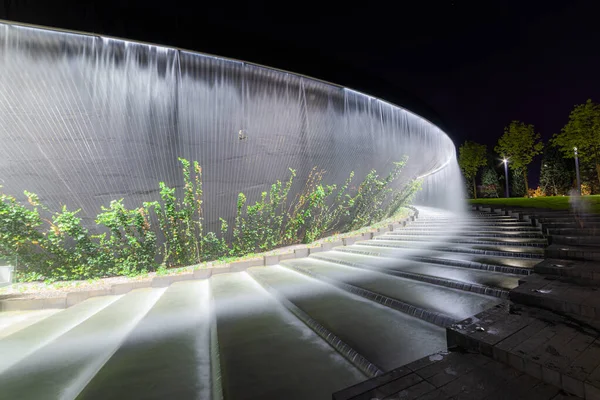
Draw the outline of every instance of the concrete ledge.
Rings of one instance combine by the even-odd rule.
[[[194,279],[209,279],[212,274],[212,268],[205,268],[203,269],[198,269],[193,272]]]
[[[111,290],[111,294],[117,295],[121,295],[129,292],[134,289],[133,288],[133,282],[129,282],[131,283],[125,283],[112,285]]]
[[[269,256],[265,256],[263,260],[265,266],[274,265],[278,264],[280,260],[280,256],[278,255],[271,255]]]
[[[349,246],[357,242],[358,241],[363,239],[362,235],[358,236],[356,236],[346,237],[342,239],[343,241],[344,246]]]
[[[321,247],[323,246],[318,246],[320,247],[315,247],[309,248],[309,254],[313,254],[322,252],[325,250]]]
[[[95,297],[100,296],[111,295],[111,290],[109,289],[98,289],[96,290],[92,290],[88,291],[89,297]]]
[[[65,308],[78,304],[92,297],[112,295],[124,295],[135,289],[146,288],[162,288],[167,287],[176,282],[197,279],[207,279],[217,274],[246,271],[249,267],[275,265],[284,260],[298,258],[303,258],[313,254],[331,250],[336,247],[349,246],[361,240],[369,240],[376,236],[381,235],[407,225],[407,221],[415,221],[419,214],[416,209],[412,208],[412,215],[404,219],[379,228],[371,232],[367,232],[357,235],[345,237],[331,242],[324,242],[318,247],[301,246],[294,250],[278,254],[266,255],[260,258],[233,262],[222,267],[197,269],[190,273],[177,275],[157,276],[150,280],[126,282],[112,285],[110,289],[99,289],[66,293],[65,297],[58,297],[38,299],[17,299],[0,301],[0,311],[34,310],[38,309]]]
[[[264,258],[260,258],[262,259],[256,259],[240,261],[230,263],[229,266],[231,272],[241,272],[251,267],[258,266],[264,266]]]
[[[66,307],[70,307],[83,301],[88,299],[90,296],[88,291],[83,291],[85,292],[72,292],[67,294],[66,301]]]
[[[188,273],[190,274],[185,274],[169,276],[162,276],[153,278],[151,287],[156,288],[169,287],[172,283],[176,282],[195,279],[193,273]]]
[[[302,248],[296,249],[294,251],[295,258],[301,258],[308,257],[309,253],[309,250],[307,246],[306,248]]]
[[[295,253],[291,251],[289,252],[279,254],[279,260],[282,261],[284,260],[296,258]]]
[[[232,272],[228,264],[226,267],[217,268],[213,268],[212,271],[212,276],[224,273],[228,273]]]
[[[326,242],[322,243],[321,247],[323,248],[323,251],[328,251],[334,248],[335,247],[343,246],[344,244],[343,240],[338,240],[336,241],[330,242]]]
[[[60,297],[40,299],[7,300],[0,302],[0,310],[4,312],[5,311],[35,310],[40,309],[61,309],[67,307],[66,295],[65,297]]]

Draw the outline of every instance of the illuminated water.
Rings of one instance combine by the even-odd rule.
[[[276,179],[287,179],[291,167],[299,172],[291,196],[300,192],[313,166],[326,171],[326,183],[342,183],[353,170],[361,181],[372,168],[383,175],[406,154],[409,160],[399,185],[418,177],[424,181],[418,197],[419,219],[401,231],[299,260],[287,260],[275,266],[250,268],[247,272],[217,275],[206,281],[178,283],[166,288],[138,289],[121,296],[94,297],[65,310],[0,314],[0,399],[293,399],[330,399],[331,393],[445,348],[444,323],[464,318],[499,303],[506,291],[517,285],[518,274],[531,268],[534,262],[522,256],[532,250],[498,240],[523,233],[539,241],[537,230],[498,217],[474,220],[463,212],[462,186],[453,143],[442,130],[409,111],[349,89],[252,64],[175,49],[89,35],[75,34],[0,23],[0,182],[4,191],[24,200],[23,190],[35,191],[52,210],[64,205],[77,210],[90,227],[101,206],[121,197],[129,208],[158,197],[158,180],[180,188],[182,184],[177,156],[199,161],[204,170],[205,217],[211,230],[220,216],[232,221],[238,192],[244,192],[252,203]],[[471,243],[482,236],[490,245]],[[484,296],[478,290],[492,288]]]

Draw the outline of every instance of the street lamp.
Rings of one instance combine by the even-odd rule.
[[[578,192],[581,197],[581,186],[580,177],[579,166],[578,155],[578,151],[577,147],[573,147],[574,153],[576,170],[577,188],[577,190]]]
[[[505,157],[503,160],[505,172],[505,197],[508,198],[509,196],[509,191],[508,172],[508,166],[507,168],[508,161]]]

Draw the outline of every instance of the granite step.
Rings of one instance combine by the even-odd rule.
[[[583,236],[591,236],[595,237],[600,236],[600,229],[594,228],[582,228],[578,227],[576,228],[556,228],[544,230],[551,236],[556,235]]]
[[[545,249],[545,258],[554,258],[578,260],[600,261],[600,247],[596,246],[581,246],[558,244],[552,244]]]
[[[571,279],[576,283],[582,285],[595,285],[600,286],[600,264],[592,261],[585,261],[569,260],[548,258],[534,266],[534,271],[539,274],[558,276]]]
[[[423,246],[423,242],[395,241],[373,240],[367,241],[359,241],[355,244],[364,246],[397,248],[430,249],[439,251],[488,255],[538,259],[544,258],[544,250],[533,247],[523,247],[504,245],[500,246],[490,245],[474,245],[466,247],[454,245],[449,243],[442,243]]]
[[[481,244],[503,246],[507,245],[511,246],[526,247],[546,247],[548,243],[545,238],[500,238],[496,238],[483,236],[475,237],[461,237],[461,234],[454,234],[451,238],[445,237],[439,241],[441,242],[449,243],[472,244]],[[387,234],[374,238],[374,240],[387,240],[410,241],[421,241],[431,243],[434,239],[429,235],[422,236],[414,235]]]
[[[600,399],[600,339],[599,332],[588,324],[583,323],[547,310],[510,303],[505,303],[492,308],[447,328],[448,347],[456,346],[468,350],[477,351],[532,377],[563,390],[567,393],[590,400]]]
[[[600,246],[600,236],[587,236],[565,235],[551,235],[551,243],[556,244],[574,245],[576,246],[580,245],[587,246]]]
[[[522,238],[536,238],[543,239],[545,236],[538,230],[531,232],[522,232],[518,231],[514,232],[500,231],[492,231],[494,230],[487,231],[483,230],[479,231],[468,230],[470,231],[460,231],[454,236],[467,237],[479,237]],[[412,235],[416,236],[447,237],[447,233],[441,232],[422,230],[418,230],[400,229],[402,230],[393,231],[385,234],[393,236],[397,235],[404,236]]]
[[[336,251],[353,254],[367,255],[381,257],[385,257],[389,259],[396,259],[400,257],[404,259],[470,269],[489,271],[519,275],[527,275],[533,272],[533,268],[541,261],[536,259],[517,258],[500,256],[492,256],[480,254],[464,254],[453,252],[446,252],[429,249],[425,254],[414,253],[410,248],[379,248],[356,245],[352,246],[336,247]]]
[[[550,276],[535,274],[520,279],[520,285],[512,290],[509,295],[509,298],[516,303],[552,310],[565,315],[569,315],[580,320],[595,319],[600,320],[600,290],[597,286],[587,285],[588,286],[579,285],[574,281],[554,276]]]

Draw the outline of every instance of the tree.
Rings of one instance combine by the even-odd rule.
[[[523,197],[527,195],[528,191],[525,179],[525,175],[520,168],[515,168],[511,170],[510,182],[511,187],[511,191],[510,193],[511,197]]]
[[[547,146],[544,152],[540,174],[540,187],[545,194],[554,196],[567,194],[573,183],[574,178],[574,167],[573,162],[569,162],[563,158],[559,149],[554,146]]]
[[[535,156],[541,153],[544,144],[540,141],[540,133],[535,133],[533,124],[527,125],[519,121],[513,121],[505,128],[503,136],[502,134],[495,149],[498,154],[509,159],[509,167],[514,172],[518,170],[522,173],[525,186],[525,194],[528,190],[527,168]]]
[[[561,133],[554,135],[552,141],[563,153],[566,158],[574,158],[574,148],[577,147],[579,160],[585,164],[592,164],[596,170],[597,179],[600,181],[600,105],[592,102],[589,98],[585,104],[576,105],[570,114],[568,123],[562,128]]]
[[[500,185],[496,171],[492,168],[487,167],[484,171],[482,177],[482,193],[484,197],[491,197],[495,198],[499,197],[498,192],[500,188]]]
[[[467,180],[472,180],[474,198],[477,198],[476,177],[479,168],[486,165],[486,160],[487,146],[470,141],[466,141],[459,149],[459,165],[464,175]]]

